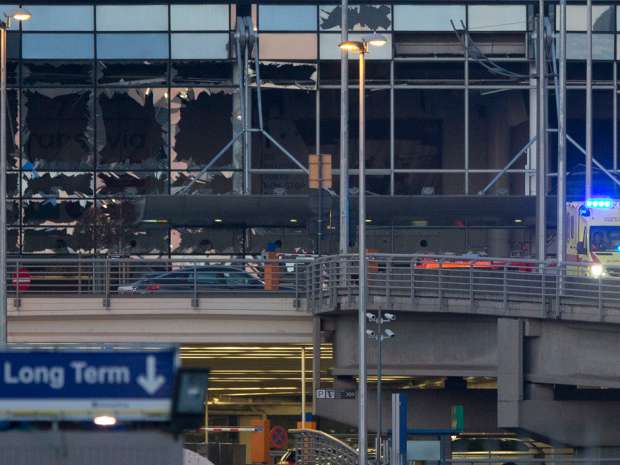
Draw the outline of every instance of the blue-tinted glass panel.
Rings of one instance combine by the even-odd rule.
[[[392,13],[390,5],[384,4],[365,4],[361,5],[349,5],[348,10],[348,22],[349,30],[356,31],[387,31],[391,29],[392,23]],[[340,30],[342,13],[340,5],[320,5],[319,10],[319,22],[321,31],[335,31]]]
[[[168,29],[168,5],[101,5],[97,7],[97,31],[159,31]]]
[[[229,4],[222,4],[220,5],[171,5],[171,30],[176,31],[188,31],[217,30],[224,31],[229,29]]]
[[[93,58],[94,54],[94,50],[93,35],[84,33],[72,33],[58,34],[44,33],[40,34],[36,33],[22,33],[22,51],[24,59],[86,59]]]
[[[35,6],[33,5],[24,7],[32,14],[32,18],[28,21],[24,22],[22,27],[24,31],[92,31],[94,27],[94,6],[41,5]]]
[[[614,60],[614,34],[594,34],[592,38],[592,52],[594,60]],[[567,34],[567,59],[586,60],[587,51],[587,34]]]
[[[468,7],[469,17],[469,30],[474,31],[525,31],[527,26],[526,15],[526,5],[471,5]]]
[[[98,58],[103,59],[138,59],[142,58],[159,59],[164,59],[168,58],[168,34],[162,33],[143,33],[139,34],[97,34],[97,50]]]
[[[451,20],[457,27],[461,27],[461,22],[466,24],[465,5],[394,5],[394,29],[401,31],[453,31]]]
[[[317,27],[317,7],[314,5],[261,5],[259,8],[259,27],[261,31],[314,31]]]
[[[172,59],[224,59],[228,58],[228,53],[229,33],[177,33],[171,35],[172,45]]]

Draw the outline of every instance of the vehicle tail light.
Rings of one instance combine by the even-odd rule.
[[[146,288],[147,291],[155,291],[160,290],[161,287],[160,284],[149,284]]]

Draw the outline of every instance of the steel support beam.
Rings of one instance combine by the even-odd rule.
[[[586,70],[586,146],[585,181],[585,199],[590,198],[592,194],[592,162],[593,152],[592,129],[592,0],[587,0],[586,13],[587,43],[586,47],[587,51]]]
[[[536,194],[537,201],[536,222],[536,239],[537,259],[541,261],[545,259],[546,238],[546,202],[546,144],[547,136],[546,132],[547,122],[546,105],[546,75],[545,30],[544,18],[545,16],[545,0],[539,0],[539,9],[537,35],[538,49],[537,57],[538,73],[538,92],[537,125],[538,135],[537,139]]]
[[[565,236],[566,214],[566,165],[567,143],[566,90],[566,47],[567,43],[566,26],[566,19],[567,9],[566,0],[561,0],[560,7],[560,37],[559,44],[560,48],[559,59],[559,83],[558,114],[558,134],[557,187],[557,257],[558,263],[563,263],[566,258],[566,240]]]
[[[349,136],[348,129],[349,107],[348,82],[348,52],[345,50],[341,50],[341,68],[340,135],[340,172],[339,233],[339,251],[342,255],[348,253],[349,237],[349,199],[348,195],[349,189],[348,168],[349,164],[348,159],[349,152],[348,141]],[[346,42],[348,39],[348,0],[341,0],[341,42]]]

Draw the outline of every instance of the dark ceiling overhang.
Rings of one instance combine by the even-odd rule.
[[[138,201],[140,214],[139,221],[149,223],[160,222],[178,226],[208,226],[217,224],[216,219],[221,220],[220,226],[260,226],[264,227],[307,226],[315,221],[320,210],[317,195],[264,196],[260,195],[238,196],[191,195],[187,196],[144,196]],[[514,219],[523,219],[525,224],[532,223],[536,209],[536,198],[529,196],[367,196],[367,216],[375,224],[396,224],[409,225],[418,220],[426,220],[428,224],[451,225],[458,219],[472,225],[514,225]],[[325,194],[322,198],[322,213],[324,218],[337,218],[338,208],[338,199]],[[549,197],[547,201],[547,218],[550,225],[555,223],[555,198]],[[358,199],[352,196],[349,201],[352,220],[357,217]]]

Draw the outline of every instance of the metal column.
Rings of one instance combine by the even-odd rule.
[[[537,122],[538,136],[537,140],[536,193],[536,231],[537,259],[541,261],[545,259],[546,237],[546,213],[545,209],[546,193],[546,138],[547,134],[546,95],[545,89],[546,85],[545,69],[546,65],[545,42],[544,34],[545,0],[539,0],[539,5],[538,28],[537,32],[538,46],[537,60],[538,68],[538,112]]]
[[[314,418],[317,414],[317,405],[316,392],[320,387],[321,363],[321,318],[317,316],[313,317],[313,338],[312,336],[313,344],[312,377],[312,413]]]
[[[558,154],[557,187],[557,260],[560,265],[566,260],[566,244],[565,229],[566,223],[565,219],[566,215],[566,157],[567,149],[566,86],[566,15],[567,11],[566,0],[561,0],[560,8],[559,75],[558,129]]]
[[[0,51],[1,55],[0,64],[0,168],[0,344],[7,344],[7,247],[7,218],[6,179],[7,151],[6,116],[7,112],[6,103],[7,98],[6,91],[6,84],[7,60],[6,56],[7,46],[7,39],[6,22],[0,25]]]
[[[348,253],[349,235],[349,205],[348,152],[349,151],[348,142],[349,135],[348,130],[349,108],[348,83],[348,52],[345,50],[341,50],[341,91],[340,133],[340,198],[339,207],[340,211],[339,216],[339,253],[344,254]],[[345,43],[348,39],[348,0],[341,0],[341,42]]]
[[[586,24],[587,32],[587,38],[586,85],[586,155],[585,178],[585,199],[590,198],[592,193],[592,158],[593,154],[592,135],[592,0],[587,0]]]
[[[365,70],[365,44],[359,53],[359,188],[359,197],[358,228],[359,236],[358,240],[359,254],[359,297],[358,320],[358,356],[359,370],[358,393],[358,427],[359,465],[367,465],[367,417],[366,413],[367,389],[366,344],[366,310],[367,288],[367,271],[365,237],[365,219],[366,215],[365,200]]]

